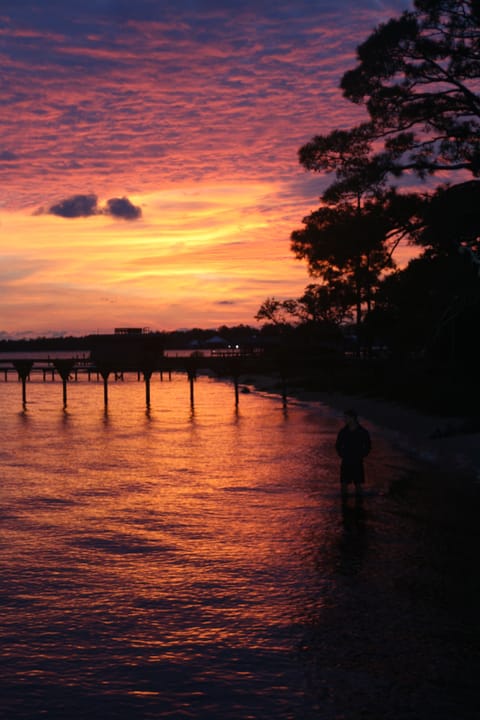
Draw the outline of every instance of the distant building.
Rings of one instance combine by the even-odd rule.
[[[149,333],[150,329],[147,327],[142,328],[132,327],[120,327],[114,329],[114,335],[139,335]]]
[[[164,353],[163,344],[163,337],[159,334],[151,333],[148,328],[126,328],[115,328],[114,333],[109,335],[97,335],[92,338],[91,357],[94,362],[111,366],[116,369],[133,370],[158,367]]]
[[[223,338],[217,335],[215,335],[206,340],[204,343],[205,346],[211,348],[223,348],[228,346],[228,345],[227,341]]]

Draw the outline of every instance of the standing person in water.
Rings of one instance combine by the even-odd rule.
[[[362,485],[364,481],[364,467],[363,460],[369,453],[371,449],[371,441],[369,433],[364,427],[359,424],[356,411],[351,409],[344,412],[345,425],[339,432],[336,441],[335,447],[337,452],[341,459],[340,475],[342,498],[346,499],[348,491],[348,485],[354,483],[357,498],[362,496]]]

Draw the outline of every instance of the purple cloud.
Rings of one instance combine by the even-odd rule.
[[[141,217],[142,211],[138,206],[134,206],[128,198],[125,197],[121,198],[112,198],[107,201],[107,206],[106,213],[118,218],[122,218],[126,220],[134,220]]]
[[[94,194],[76,194],[53,205],[49,208],[48,213],[65,218],[73,218],[88,217],[100,214],[110,215],[115,218],[121,218],[127,220],[135,220],[142,216],[141,208],[134,206],[127,197],[117,198],[112,198],[107,201],[105,208],[100,208],[98,204],[98,197]]]
[[[97,200],[97,196],[93,194],[84,195],[78,194],[63,200],[49,208],[48,213],[65,218],[70,218],[87,217],[98,214]]]

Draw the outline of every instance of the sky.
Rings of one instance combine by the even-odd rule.
[[[350,127],[366,117],[363,110],[343,99],[339,86],[342,74],[355,66],[355,49],[376,26],[412,6],[408,0],[89,0],[67,3],[62,0],[0,0],[0,338],[109,333],[116,327],[146,327],[154,331],[256,324],[255,315],[266,298],[298,298],[311,279],[305,263],[296,259],[290,249],[290,235],[319,204],[319,197],[329,179],[303,169],[298,163],[298,149],[315,135]]]

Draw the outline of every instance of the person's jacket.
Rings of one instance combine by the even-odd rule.
[[[352,430],[346,426],[339,431],[337,438],[335,447],[338,454],[347,464],[361,462],[369,453],[371,449],[371,443],[370,436],[367,430],[359,425]]]

